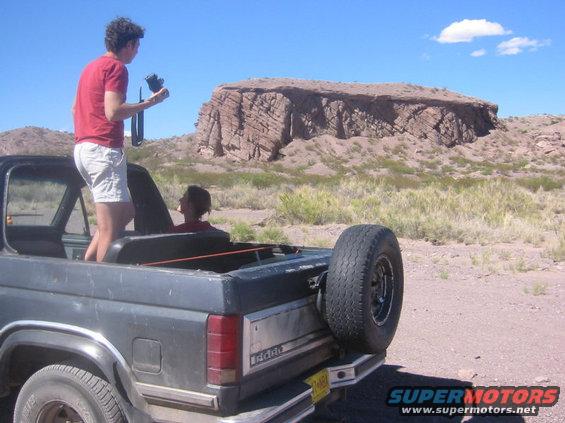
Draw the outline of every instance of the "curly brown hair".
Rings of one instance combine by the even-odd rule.
[[[136,40],[144,37],[144,28],[136,24],[129,19],[124,17],[118,17],[110,22],[106,27],[105,42],[107,50],[117,54],[120,50],[126,46],[129,41]]]

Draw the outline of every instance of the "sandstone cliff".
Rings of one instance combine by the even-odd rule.
[[[472,142],[498,126],[497,105],[444,90],[422,87],[410,84],[360,84],[284,79],[256,79],[221,85],[214,90],[211,100],[203,105],[199,114],[196,137],[200,153],[206,156],[225,156],[238,160],[271,160],[276,159],[280,149],[295,139],[306,139],[325,134],[345,139],[355,136],[375,138],[405,134],[447,146]]]

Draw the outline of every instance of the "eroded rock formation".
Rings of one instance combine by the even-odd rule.
[[[407,133],[419,138],[427,138],[432,142],[449,146],[472,142],[498,126],[497,105],[448,91],[405,84],[353,84],[287,79],[256,79],[236,83],[221,85],[214,90],[211,100],[201,107],[197,124],[197,139],[200,153],[207,156],[226,156],[238,160],[259,160],[263,161],[276,159],[280,149],[295,139],[309,139],[318,135],[327,134],[343,139],[358,136],[377,138]]]

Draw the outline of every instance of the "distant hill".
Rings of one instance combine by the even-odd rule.
[[[74,134],[40,127],[29,126],[2,132],[0,132],[0,155],[16,155],[20,154],[31,155],[73,155],[74,141]],[[192,141],[192,134],[154,140],[147,140],[138,148],[132,148],[130,138],[126,137],[125,144],[128,160],[135,163],[139,163],[153,169],[157,169],[163,166],[179,163],[185,163],[199,156],[196,150],[196,146]]]
[[[35,155],[72,155],[74,139],[74,135],[71,133],[29,126],[23,128],[19,128],[0,133],[0,155],[28,154]]]
[[[294,172],[323,175],[335,174],[339,172],[352,173],[364,172],[371,175],[380,175],[389,173],[410,175],[421,173],[449,175],[481,176],[498,175],[515,176],[552,174],[556,177],[563,177],[565,166],[565,116],[545,115],[499,118],[500,127],[470,143],[448,147],[406,134],[377,138],[360,136],[347,139],[340,139],[331,135],[316,136],[308,140],[295,140],[280,150],[279,158],[273,162],[237,161],[230,157],[206,157],[198,152],[199,146],[193,134],[147,141],[139,148],[131,147],[129,137],[126,142],[128,161],[141,164],[154,173],[170,168],[174,173],[193,172],[212,173],[270,171],[278,172],[285,169]],[[72,155],[74,134],[37,127],[24,127],[0,133],[0,155],[17,154],[50,155]]]
[[[74,146],[74,134],[72,133],[31,126],[0,132],[0,155],[14,155],[18,154],[35,155],[72,155]],[[185,135],[155,140],[148,140],[139,148],[133,148],[129,137],[126,137],[125,146],[129,151],[128,155],[135,161],[140,158],[147,158],[151,156],[164,158],[168,161],[184,160],[187,154],[196,154],[196,148],[192,148],[191,135]]]

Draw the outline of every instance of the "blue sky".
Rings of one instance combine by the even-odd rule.
[[[2,0],[0,4],[0,79],[2,86],[0,109],[0,131],[31,125],[66,131],[73,131],[70,109],[81,69],[91,60],[104,53],[104,27],[114,16],[127,16],[147,28],[138,56],[129,66],[130,78],[128,101],[134,101],[140,86],[145,75],[154,72],[164,77],[172,96],[164,103],[146,112],[146,136],[152,139],[193,132],[201,104],[209,99],[212,91],[219,84],[257,77],[286,77],[347,82],[404,82],[445,88],[499,104],[499,116],[538,114],[565,114],[565,0],[500,1],[496,0],[344,1],[246,0],[152,1],[74,1]]]

